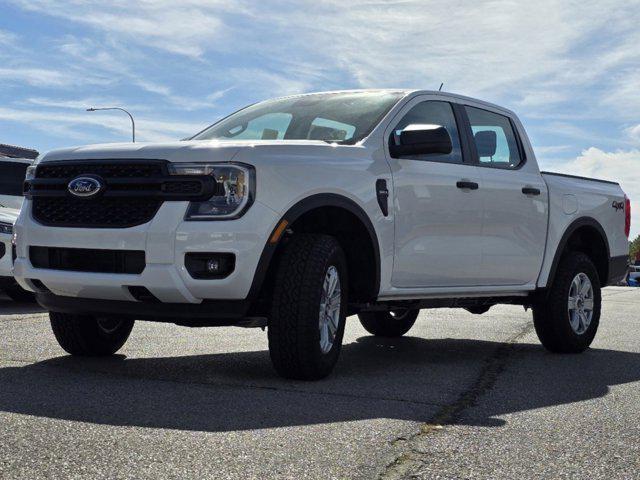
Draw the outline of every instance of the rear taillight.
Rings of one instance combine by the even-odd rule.
[[[628,238],[630,234],[631,218],[631,203],[629,198],[625,195],[625,234],[627,238]]]

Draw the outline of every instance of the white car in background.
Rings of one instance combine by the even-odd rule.
[[[13,158],[0,158],[0,208],[7,208],[20,210],[23,202],[23,194],[22,190],[27,168],[35,162],[31,159]]]
[[[13,251],[12,244],[13,226],[19,214],[23,201],[22,190],[26,169],[33,164],[33,160],[16,158],[1,158],[0,163],[0,289],[15,301],[33,301],[34,297],[32,293],[21,288],[13,278]]]
[[[13,250],[12,246],[13,226],[19,214],[19,210],[2,207],[0,210],[0,289],[15,301],[33,301],[33,294],[23,289],[18,285],[13,277]]]

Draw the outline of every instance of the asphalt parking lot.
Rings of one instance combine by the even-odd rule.
[[[638,478],[640,470],[640,289],[612,287],[605,290],[601,329],[591,350],[581,355],[561,356],[545,353],[532,330],[531,315],[520,307],[496,307],[480,317],[457,310],[426,310],[407,337],[387,341],[368,336],[354,317],[348,321],[343,354],[333,377],[313,383],[285,381],[275,375],[269,361],[266,335],[259,330],[231,329],[194,329],[139,321],[120,355],[106,359],[77,359],[64,355],[51,335],[45,315],[34,307],[18,306],[0,297],[0,479],[72,478],[234,478],[590,478]]]

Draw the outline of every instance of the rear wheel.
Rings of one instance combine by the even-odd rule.
[[[320,379],[328,375],[334,367],[340,354],[347,308],[347,272],[344,254],[337,240],[327,235],[301,234],[294,236],[285,248],[276,276],[272,308],[268,326],[269,351],[275,369],[282,377],[306,380]]]
[[[89,315],[80,315],[50,312],[50,321],[53,332],[60,346],[69,354],[81,356],[105,356],[114,354],[123,346],[130,334],[134,324],[134,320],[113,318],[100,318]]]
[[[398,337],[407,333],[413,326],[419,314],[419,309],[402,309],[404,310],[385,311],[363,312],[358,314],[359,319],[363,327],[372,335],[386,337]]]
[[[546,299],[537,303],[533,309],[534,324],[538,337],[545,348],[555,353],[580,353],[589,347],[595,337],[599,323],[601,303],[601,295],[599,279],[596,268],[590,259],[586,255],[576,252],[570,252],[564,256],[559,265],[556,275],[550,288]]]

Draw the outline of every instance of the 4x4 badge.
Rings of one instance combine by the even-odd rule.
[[[612,206],[616,211],[623,210],[624,208],[624,202],[621,202],[613,201]]]

